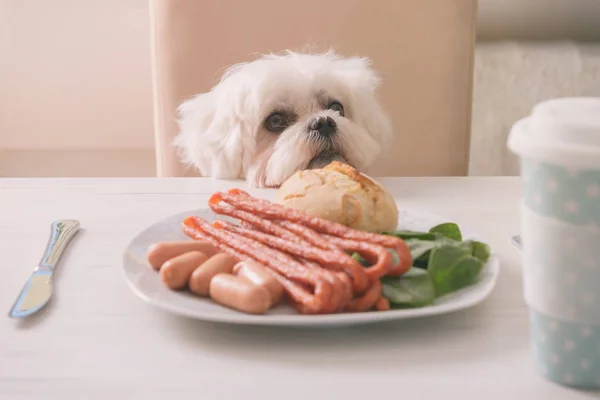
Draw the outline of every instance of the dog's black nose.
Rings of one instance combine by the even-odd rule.
[[[309,130],[314,131],[318,131],[320,135],[325,136],[329,136],[335,133],[337,129],[336,123],[334,119],[328,116],[326,117],[321,116],[319,117],[314,117],[310,119],[308,124]]]

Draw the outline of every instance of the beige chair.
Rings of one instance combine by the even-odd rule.
[[[315,50],[333,49],[342,54],[368,56],[384,79],[380,93],[383,104],[392,117],[396,141],[388,156],[380,160],[371,173],[376,176],[446,176],[467,175],[472,87],[472,71],[477,0],[401,0],[393,1],[337,0],[304,0],[300,1],[260,0],[245,1],[237,0],[204,1],[194,0],[150,0],[151,8],[157,166],[159,176],[182,176],[195,174],[184,171],[170,143],[178,132],[175,120],[177,104],[197,93],[207,91],[215,84],[224,67],[239,62],[253,59],[257,53],[276,52],[287,49],[298,50],[310,45]]]

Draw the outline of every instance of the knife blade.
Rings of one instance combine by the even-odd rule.
[[[10,318],[21,318],[29,316],[35,313],[44,307],[48,302],[52,296],[53,288],[53,273],[61,257],[71,240],[79,230],[80,226],[80,222],[76,220],[65,219],[54,221],[51,225],[51,233],[43,256],[24,286],[9,313]]]

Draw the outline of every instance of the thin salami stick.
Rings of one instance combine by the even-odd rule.
[[[218,192],[212,195],[208,202],[210,206],[217,204],[222,201],[242,210],[270,219],[278,219],[296,222],[321,232],[340,237],[357,240],[363,240],[379,244],[389,248],[395,248],[402,240],[393,236],[384,235],[368,232],[355,230],[345,225],[335,222],[312,216],[296,209],[269,202],[261,199],[257,199],[238,189],[232,189],[227,193]]]
[[[323,310],[324,313],[332,313],[337,312],[345,308],[346,306],[352,298],[352,291],[351,284],[349,279],[343,280],[339,278],[338,274],[334,274],[334,273],[322,268],[320,265],[305,259],[299,259],[299,261],[307,267],[315,271],[320,271],[325,279],[332,284],[332,295],[329,307]],[[343,273],[338,273],[341,275],[348,277]]]
[[[221,251],[227,253],[236,259],[238,262],[243,260],[245,261],[250,257],[221,242],[217,240],[213,237],[200,230],[196,227],[189,226],[183,223],[183,231],[185,235],[194,240],[203,240],[207,241]],[[251,260],[257,262],[257,261],[253,259]]]
[[[377,304],[379,300],[382,296],[382,285],[380,280],[375,280],[372,285],[362,297],[353,299],[347,306],[346,309],[347,311],[356,312],[361,312],[369,310],[373,308]]]
[[[389,269],[388,275],[399,276],[408,271],[412,265],[412,257],[409,248],[403,240],[389,235],[384,235],[356,230],[335,222],[312,216],[298,210],[272,203],[262,199],[257,199],[238,189],[233,189],[226,193],[219,192],[212,195],[208,203],[211,208],[223,201],[239,210],[247,211],[252,214],[273,220],[283,220],[300,224],[313,229],[320,233],[324,233],[341,238],[375,243],[396,251],[400,262]]]
[[[212,211],[218,214],[232,217],[249,224],[253,226],[260,226],[262,230],[288,240],[295,241],[302,240],[298,236],[277,225],[273,222],[260,217],[248,212],[236,209],[232,207],[225,206],[222,204],[216,204],[211,207]]]
[[[351,265],[349,274],[353,277],[360,277],[360,279],[364,279],[368,277],[367,270],[364,268],[355,260],[328,239],[330,236],[325,236],[324,234],[320,234],[299,224],[287,221],[277,221],[277,224],[301,236],[314,246],[327,250],[334,251],[341,259],[350,260],[348,265]],[[355,290],[359,293],[363,292],[365,288],[361,286],[359,290]],[[377,261],[378,257],[374,257],[371,261],[373,260]]]
[[[344,286],[350,280],[340,281],[338,277],[314,262],[304,259],[299,259],[301,263],[315,273],[332,284],[332,294],[330,304],[323,312],[328,313],[334,312],[344,307],[350,299],[346,299],[348,289]],[[290,251],[289,246],[295,247],[293,243],[285,241],[282,239],[271,236],[266,233],[241,227],[225,221],[215,221],[212,225],[217,228],[226,230],[233,233],[252,239],[293,256],[300,257],[304,256],[295,252]],[[277,242],[280,245],[273,245],[273,241]]]
[[[275,221],[276,224],[292,232],[301,237],[308,242],[313,245],[322,249],[326,250],[330,250],[337,251],[345,256],[348,255],[340,251],[337,247],[326,240],[323,240],[323,236],[317,232],[300,224],[284,220]]]
[[[375,309],[386,310],[390,308],[390,304],[382,295],[381,277],[387,275],[400,276],[410,268],[412,260],[408,247],[404,241],[396,237],[358,231],[341,224],[311,216],[301,211],[275,204],[266,200],[254,198],[244,191],[234,189],[226,193],[216,193],[209,199],[209,206],[215,213],[239,219],[241,226],[219,221],[212,225],[200,218],[190,217],[184,223],[184,233],[192,238],[200,238],[208,241],[216,247],[240,260],[250,260],[262,264],[283,286],[293,306],[301,313],[330,313],[342,311],[359,312]],[[357,252],[374,265],[364,268],[345,251]],[[397,251],[400,262],[394,265],[389,249]]]
[[[288,255],[280,251],[271,248],[257,241],[216,228],[199,217],[189,217],[183,223],[188,226],[194,227],[212,236],[221,242],[237,250],[254,258],[264,265],[291,280],[299,282],[314,288],[314,295],[308,295],[300,286],[287,284],[283,286],[295,300],[306,308],[306,312],[321,313],[327,306],[332,294],[332,288],[328,281],[321,278]]]
[[[327,309],[323,310],[324,313],[329,313],[336,312],[343,309],[352,298],[352,291],[349,278],[345,274],[341,273],[335,274],[323,269],[320,265],[306,260],[300,260],[305,266],[310,267],[313,271],[322,273],[324,277],[332,284],[333,289],[331,304]],[[188,227],[184,225],[184,232],[189,236],[193,238],[207,240],[221,250],[235,257],[236,259],[245,261],[250,260],[259,263],[256,259],[240,252],[220,242],[211,236],[199,230]],[[283,276],[274,271],[272,272],[277,275],[278,280],[285,279]],[[273,271],[269,269],[267,271]]]
[[[375,305],[377,311],[387,311],[391,309],[391,308],[389,300],[382,296],[382,297],[379,298]]]
[[[341,309],[349,303],[352,297],[352,291],[349,285],[349,281],[348,276],[340,273],[336,276],[327,274],[326,277],[333,287],[331,306],[323,312],[328,313],[337,311]],[[255,231],[237,226],[225,221],[217,221],[213,225],[244,236],[254,239],[271,246],[300,257],[306,257],[295,252],[290,252],[289,247],[286,247],[287,243],[274,237],[269,237],[266,233]],[[305,266],[310,267],[314,272],[325,271],[322,266],[304,258],[300,260]],[[359,307],[366,302],[360,298],[353,300],[354,308]],[[366,293],[367,299],[366,303],[368,304],[373,295],[372,293]],[[281,246],[272,246],[274,241],[279,243]],[[383,248],[382,248],[386,256],[390,254]],[[363,289],[357,293],[362,293]]]
[[[302,246],[302,249],[310,249],[311,245],[321,249],[333,252],[340,262],[344,264],[340,265],[353,279],[355,292],[360,293],[366,290],[368,283],[368,279],[366,271],[358,262],[348,255],[340,250],[334,245],[323,239],[323,237],[309,228],[287,221],[280,221],[272,222],[256,216],[250,213],[238,210],[218,204],[215,204],[212,211],[239,219],[243,227],[260,231],[278,236],[283,239],[287,239]],[[325,267],[338,266],[339,268],[339,263],[333,263],[314,257],[306,257],[323,263]],[[251,237],[262,242],[264,241],[247,229],[246,231]],[[227,223],[228,230],[232,230],[233,224]],[[275,246],[281,250],[289,252],[289,249]],[[297,252],[292,253],[296,255],[302,255]]]
[[[339,256],[339,253],[316,248],[308,244],[302,245],[262,232],[245,228],[223,221],[217,221],[218,226],[235,233],[255,240],[271,247],[295,256],[303,258],[320,263],[323,266],[332,267],[338,270],[344,270],[352,276],[355,292],[360,293],[364,292],[370,283],[364,270],[359,266],[357,262],[350,257],[343,258]],[[356,273],[356,268],[359,268],[360,273]],[[388,251],[384,252],[389,256]]]
[[[387,249],[382,246],[366,242],[344,239],[328,235],[323,235],[323,237],[331,243],[347,251],[356,252],[366,257],[368,261],[376,260],[374,264],[364,269],[371,280],[379,279],[384,276],[387,275],[392,265],[392,256]]]
[[[229,246],[219,241],[205,232],[201,231],[197,223],[192,219],[187,219],[184,223],[184,231],[186,235],[193,239],[201,239],[209,241],[223,251],[233,256],[238,260],[255,262],[266,267],[267,272],[276,278],[282,285],[291,301],[292,306],[299,312],[304,314],[315,313],[319,312],[304,303],[308,303],[307,299],[314,295],[301,286],[272,269],[266,266],[256,259]]]
[[[313,244],[323,249],[330,250],[336,245],[344,250],[357,252],[372,261],[376,259],[375,264],[365,269],[374,282],[373,284],[362,297],[353,300],[346,308],[350,311],[365,311],[375,306],[380,311],[390,310],[389,301],[383,297],[381,292],[382,288],[379,278],[389,273],[392,267],[395,275],[401,275],[412,266],[412,258],[404,241],[398,239],[399,245],[395,249],[400,259],[398,265],[393,265],[391,255],[383,246],[363,241],[346,239],[324,234],[320,235],[300,224],[284,220],[276,223],[303,237]],[[232,189],[229,193],[252,199],[266,207],[271,204],[265,200],[252,198],[245,192],[238,189]],[[327,240],[319,240],[321,238]]]

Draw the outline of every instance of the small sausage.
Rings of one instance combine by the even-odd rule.
[[[160,269],[160,276],[164,284],[169,288],[175,290],[182,289],[186,287],[193,272],[204,262],[209,258],[203,253],[196,251],[192,251],[180,255],[165,262]]]
[[[255,262],[241,261],[234,266],[233,270],[236,275],[250,281],[251,282],[268,290],[272,299],[272,306],[278,304],[281,299],[284,289],[280,282],[267,272],[266,268]]]
[[[262,314],[266,312],[271,305],[271,297],[267,289],[256,285],[243,278],[233,275],[221,273],[213,277],[210,283],[210,297],[216,302],[224,306],[240,311],[253,314]]]
[[[186,241],[175,241],[155,243],[148,248],[147,258],[151,266],[156,270],[160,269],[163,264],[167,261],[182,254],[193,251],[198,251],[203,253],[209,257],[217,253],[217,249],[209,242],[197,240],[188,240]]]
[[[223,273],[232,274],[233,268],[237,261],[235,258],[225,253],[218,253],[207,260],[201,265],[193,271],[189,280],[189,288],[192,293],[201,296],[208,296],[210,283],[213,277],[219,273]]]

